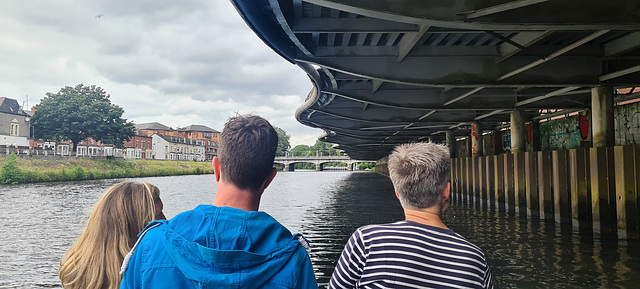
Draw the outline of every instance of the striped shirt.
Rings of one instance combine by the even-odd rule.
[[[453,231],[426,225],[410,221],[402,221],[389,224],[364,226],[354,232],[345,247],[333,274],[328,288],[486,288],[493,288],[492,277],[483,253],[480,249]]]

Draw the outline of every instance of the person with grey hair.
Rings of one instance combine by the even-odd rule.
[[[388,168],[390,177],[405,214],[405,220],[388,224],[364,226],[356,230],[347,242],[330,281],[329,288],[493,288],[492,277],[482,250],[446,226],[441,219],[441,214],[445,208],[450,195],[450,185],[449,181],[450,163],[449,149],[445,146],[428,142],[405,144],[396,147],[389,157]]]

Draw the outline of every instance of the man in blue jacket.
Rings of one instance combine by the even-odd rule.
[[[157,221],[150,223],[140,235],[138,241],[132,250],[130,258],[126,257],[122,267],[123,279],[120,288],[318,288],[308,252],[308,243],[299,235],[292,235],[287,229],[266,213],[258,211],[261,195],[276,175],[273,163],[278,142],[277,133],[267,120],[257,116],[236,116],[229,120],[222,131],[218,156],[212,160],[218,189],[212,205],[201,205],[194,209],[180,214],[168,221]]]

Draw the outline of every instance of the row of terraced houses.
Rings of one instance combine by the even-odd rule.
[[[53,142],[33,139],[30,118],[34,111],[24,111],[15,99],[0,96],[0,153],[15,153],[19,155],[45,155],[87,157],[103,157],[110,156],[131,159],[146,159],[211,161],[217,153],[220,132],[216,130],[203,125],[192,125],[182,128],[172,128],[156,122],[135,124],[135,134],[129,141],[124,143],[122,149],[109,144],[103,144],[92,139],[87,139],[80,142],[76,154],[70,142]]]

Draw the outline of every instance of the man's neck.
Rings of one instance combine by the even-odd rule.
[[[422,209],[420,210],[404,209],[405,214],[405,218],[407,221],[411,221],[431,226],[445,229],[449,229],[442,221],[440,217],[440,209],[432,207],[433,208]]]
[[[229,184],[225,184],[222,182],[218,182],[218,189],[214,200],[213,205],[219,207],[230,207],[240,209],[246,211],[258,211],[260,202],[260,194],[246,189],[240,189],[234,185]]]

